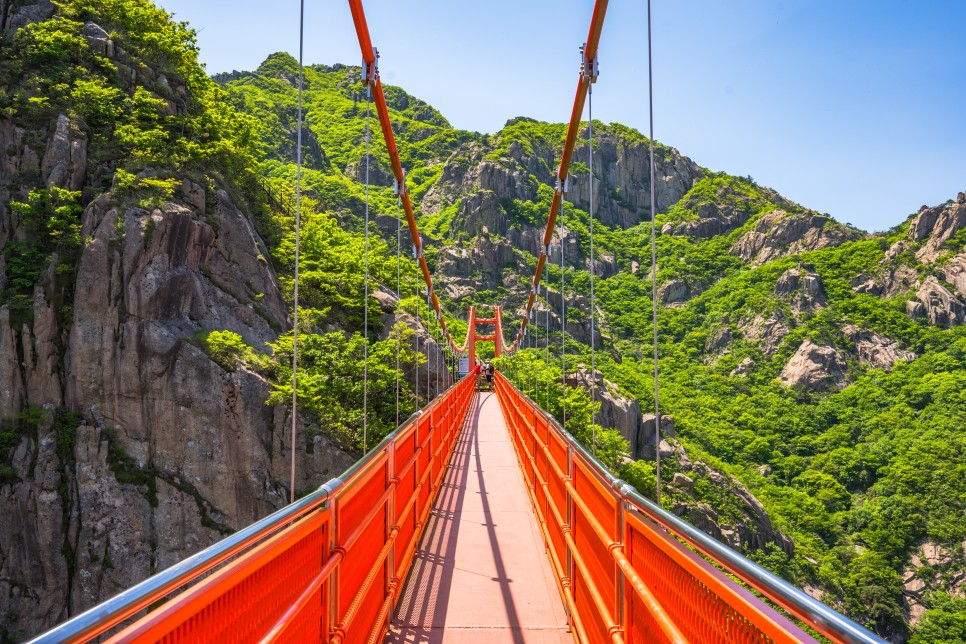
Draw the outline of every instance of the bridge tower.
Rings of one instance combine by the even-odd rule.
[[[469,338],[468,347],[469,363],[471,371],[476,363],[476,342],[479,341],[483,342],[490,341],[494,342],[494,357],[500,357],[503,349],[502,316],[502,307],[496,307],[494,311],[493,317],[486,318],[482,317],[477,317],[476,306],[470,307],[468,319],[468,330]],[[494,333],[487,335],[479,335],[477,332],[477,325],[492,325],[494,328]]]

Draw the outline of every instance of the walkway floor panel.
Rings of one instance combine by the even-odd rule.
[[[478,393],[474,399],[464,429],[415,558],[386,642],[463,644],[509,642],[516,644],[573,643],[562,603],[499,404],[494,393]]]

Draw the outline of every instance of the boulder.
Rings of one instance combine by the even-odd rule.
[[[749,357],[745,357],[729,374],[733,376],[746,377],[754,367],[755,365],[754,361]]]
[[[924,308],[923,313],[930,323],[945,328],[961,325],[966,317],[966,306],[933,276],[928,276],[915,295]],[[921,311],[915,306],[911,311],[907,304],[907,309],[914,318]]]
[[[113,59],[115,53],[114,44],[107,31],[95,23],[89,22],[84,25],[80,33],[85,39],[91,49],[99,54]]]
[[[962,297],[966,297],[966,253],[961,253],[951,258],[942,266],[937,267],[940,277],[946,282],[953,286],[957,294]]]
[[[899,360],[908,362],[913,360],[918,356],[915,352],[903,349],[897,341],[882,335],[849,324],[842,327],[844,334],[855,344],[855,352],[861,362],[872,367],[889,371]]]
[[[758,341],[762,351],[767,355],[773,355],[790,330],[779,310],[773,316],[766,319],[761,314],[749,321],[747,320],[737,325],[747,340]]]
[[[792,311],[797,314],[806,311],[823,308],[827,305],[821,276],[809,268],[800,266],[796,268],[789,268],[778,278],[774,292],[778,296],[790,300]]]
[[[694,486],[694,481],[686,475],[680,472],[676,472],[673,476],[671,484],[679,488],[683,491],[690,494],[693,490]]]
[[[731,344],[733,337],[730,327],[725,324],[713,332],[708,338],[705,345],[705,351],[711,353],[716,353],[721,351]]]
[[[933,231],[933,229],[942,211],[942,207],[929,208],[928,206],[922,205],[917,216],[910,225],[908,236],[915,242],[920,242],[926,239]]]
[[[661,302],[666,305],[680,305],[687,301],[690,297],[690,290],[688,286],[684,281],[675,279],[667,282],[659,287],[658,292],[658,297]]]
[[[818,345],[806,339],[802,344],[783,369],[779,377],[782,383],[789,387],[801,389],[808,391],[824,391],[839,388],[845,384],[846,365],[841,353],[832,347]]]

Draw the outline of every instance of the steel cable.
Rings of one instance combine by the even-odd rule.
[[[651,2],[648,0],[647,7],[648,51],[649,119],[650,201],[651,215],[651,256],[652,302],[653,358],[655,425],[656,490],[656,500],[660,505],[661,497],[660,429],[661,421],[659,399],[659,369],[657,305],[657,287],[656,283],[657,263],[656,240],[656,178],[654,159],[653,81],[652,62],[651,13]]]
[[[367,106],[365,130],[365,144],[366,158],[365,181],[365,256],[364,260],[365,270],[364,299],[364,321],[363,338],[364,360],[363,441],[363,453],[367,453],[368,399],[368,323],[369,301],[369,218],[370,142],[371,86],[367,85]]]
[[[299,294],[298,290],[300,253],[301,188],[302,160],[303,95],[303,63],[304,41],[304,0],[300,1],[299,64],[298,95],[297,138],[296,210],[295,217],[295,264],[294,268],[293,307],[292,408],[290,487],[290,502],[295,502],[296,448],[297,402],[297,376],[298,354],[297,346],[298,328],[298,310]]]
[[[596,373],[595,350],[595,291],[594,287],[595,275],[594,242],[594,232],[593,145],[592,89],[592,83],[588,87],[588,114],[589,184],[589,222],[590,280],[590,309],[591,361],[591,442],[592,452],[596,457],[596,426],[595,422],[596,416]]]
[[[561,402],[562,418],[561,425],[566,429],[566,348],[565,344],[566,338],[566,313],[565,290],[564,236],[563,232],[565,228],[561,226],[560,245],[561,289],[560,295],[561,297],[561,356],[562,374],[561,381],[562,385],[561,390]],[[560,206],[560,218],[562,223],[564,210],[564,199],[561,197]]]
[[[399,327],[399,321],[397,317],[394,321],[396,340],[396,362],[395,389],[396,421],[395,426],[398,428],[400,424],[400,373],[401,363],[400,359],[401,349],[401,331]],[[397,195],[397,265],[397,286],[396,290],[397,304],[397,309],[401,314],[402,310],[401,285],[401,236],[402,218],[400,210],[401,204],[401,198]]]

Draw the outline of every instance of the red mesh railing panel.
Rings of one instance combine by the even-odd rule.
[[[329,514],[319,509],[292,528],[274,536],[184,593],[176,600],[166,604],[109,641],[156,642],[198,642],[253,641],[269,630],[319,573],[327,556]],[[292,624],[293,629],[320,637],[322,603],[311,602]]]
[[[268,636],[279,642],[323,641],[362,643],[380,639],[387,626],[386,620],[410,562],[473,395],[472,376],[457,384],[401,429],[336,491],[323,507],[301,517],[112,638],[111,642],[257,642]]]
[[[747,643],[815,641],[806,634],[653,523],[642,518],[633,502],[622,496],[600,468],[570,441],[566,434],[498,373],[496,389],[552,561],[578,641],[591,643],[730,642]]]

